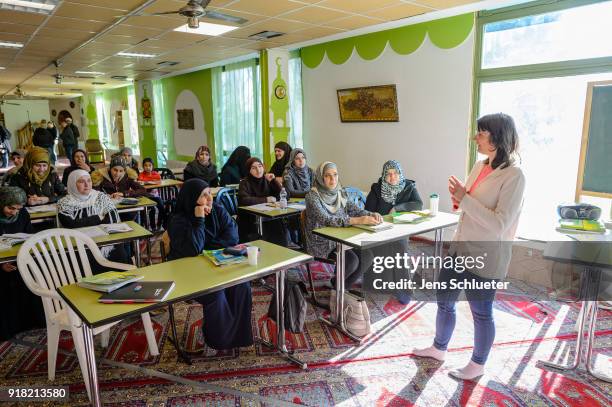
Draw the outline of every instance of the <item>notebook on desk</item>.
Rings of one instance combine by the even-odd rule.
[[[393,224],[388,222],[383,222],[377,225],[353,225],[353,226],[367,231],[374,232],[378,232],[386,230],[393,228]]]
[[[97,301],[101,303],[155,303],[164,301],[169,294],[173,289],[176,284],[172,281],[161,281],[157,282],[153,281],[148,281],[144,282],[135,282],[115,290],[113,292],[102,295]]]

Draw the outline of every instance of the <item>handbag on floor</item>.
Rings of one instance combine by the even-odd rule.
[[[370,313],[365,300],[347,291],[344,296],[344,319],[347,330],[354,335],[359,337],[363,337],[371,333]],[[332,321],[334,318],[336,307],[336,290],[331,290],[330,299],[330,312]]]
[[[304,324],[307,312],[307,303],[304,295],[307,291],[305,284],[300,281],[293,281],[288,279],[285,280],[284,299],[284,321],[285,329],[293,333],[298,333],[303,332]],[[268,311],[268,317],[277,322],[276,311],[276,291],[272,296]]]

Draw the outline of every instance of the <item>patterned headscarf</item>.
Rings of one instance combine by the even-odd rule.
[[[81,217],[84,213],[87,217],[96,215],[103,219],[108,213],[112,213],[117,216],[111,216],[111,223],[117,221],[118,217],[115,205],[111,199],[107,194],[92,189],[87,195],[80,194],[76,185],[78,180],[83,177],[90,178],[90,174],[86,170],[78,169],[71,172],[68,177],[67,184],[68,195],[60,199],[58,203],[58,211],[74,220]]]
[[[317,168],[315,174],[315,183],[311,190],[318,195],[326,208],[332,213],[336,213],[341,208],[345,208],[347,201],[347,197],[346,193],[341,186],[339,179],[335,188],[331,189],[326,186],[324,180],[324,175],[326,171],[333,168],[336,169],[337,167],[335,163],[327,161],[320,164]]]
[[[11,223],[15,222],[18,218],[19,214],[16,214],[15,216],[8,218],[4,216],[3,209],[8,206],[17,205],[25,205],[27,198],[24,190],[18,187],[10,186],[6,186],[4,187],[0,187],[0,223]]]
[[[51,168],[48,150],[40,147],[34,146],[29,151],[26,155],[24,162],[24,166],[27,176],[31,182],[41,186],[48,176],[51,170]],[[34,164],[43,163],[47,163],[47,169],[45,173],[41,175],[34,171]]]
[[[399,193],[405,188],[406,183],[403,172],[401,166],[399,162],[395,160],[388,160],[383,166],[381,181],[381,194],[384,201],[393,205],[395,205],[396,198]],[[397,171],[399,175],[399,183],[396,185],[392,185],[385,180],[389,170],[393,169]]]

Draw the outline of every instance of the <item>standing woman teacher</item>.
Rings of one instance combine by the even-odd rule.
[[[516,163],[518,148],[518,136],[513,119],[506,114],[498,113],[481,117],[477,123],[478,132],[474,138],[479,153],[488,156],[484,160],[477,162],[470,173],[465,185],[453,175],[449,180],[449,189],[454,207],[461,210],[458,226],[449,251],[449,256],[468,255],[461,247],[478,247],[479,242],[492,242],[496,250],[488,257],[482,270],[474,269],[460,273],[451,268],[443,268],[438,279],[449,283],[451,279],[481,282],[505,279],[511,258],[512,246],[519,220],[525,187],[525,176]],[[493,305],[496,289],[473,289],[464,291],[474,319],[474,346],[471,359],[465,367],[448,372],[458,379],[471,380],[481,376],[495,337],[495,326],[493,316]],[[415,356],[428,357],[443,361],[456,323],[455,306],[461,290],[453,289],[439,289],[437,293],[438,310],[436,320],[436,332],[433,345],[424,349],[414,349]],[[475,254],[481,255],[485,250],[477,250]]]

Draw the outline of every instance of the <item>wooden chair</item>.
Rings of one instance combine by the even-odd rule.
[[[86,150],[89,162],[93,164],[100,163],[105,163],[105,153],[104,149],[102,145],[98,139],[89,139],[85,141],[85,150]]]
[[[60,332],[64,330],[71,331],[83,378],[87,377],[86,357],[84,349],[84,340],[81,330],[74,322],[75,315],[55,290],[59,287],[75,283],[92,274],[87,252],[89,250],[96,262],[102,266],[117,270],[130,270],[136,268],[132,265],[111,262],[104,258],[96,243],[88,236],[80,231],[69,229],[50,229],[38,233],[29,238],[21,247],[17,256],[18,269],[27,287],[35,294],[41,297],[45,314],[47,329],[48,375],[49,380],[54,381]],[[141,315],[150,354],[156,356],[159,352],[149,313],[142,313]],[[119,322],[115,322],[93,329],[94,335],[101,333],[102,347],[108,347],[110,328]],[[90,396],[89,380],[84,380],[88,394]]]

